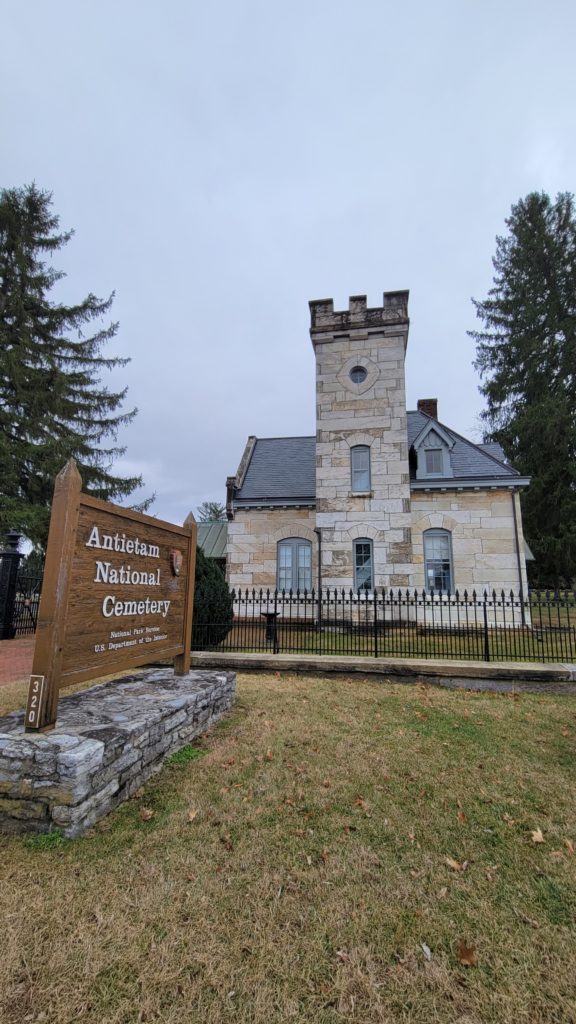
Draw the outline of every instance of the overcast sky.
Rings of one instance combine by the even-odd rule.
[[[408,408],[420,397],[439,397],[440,418],[456,430],[479,438],[477,420],[482,404],[468,331],[477,325],[471,298],[484,298],[491,283],[495,236],[504,231],[511,205],[531,190],[574,191],[576,159],[576,6],[572,0],[422,0],[411,2],[320,0],[224,0],[210,4],[196,0],[50,0],[4,0],[0,22],[2,35],[0,137],[3,188],[35,183],[53,193],[54,212],[77,234],[53,262],[69,275],[59,295],[76,302],[90,290],[103,297],[116,290],[113,314],[121,328],[105,354],[130,356],[133,361],[113,378],[114,386],[126,384],[139,415],[120,437],[128,451],[118,470],[143,473],[147,493],[156,492],[153,514],[179,523],[205,499],[225,500],[225,477],[235,472],[248,435],[275,436],[314,433],[314,361],[309,335],[308,299],[333,297],[337,309],[347,308],[349,294],[367,293],[370,305],[381,304],[383,290],[409,289],[411,325],[407,361]]]

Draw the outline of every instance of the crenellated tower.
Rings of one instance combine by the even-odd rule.
[[[368,307],[366,296],[352,296],[347,311],[334,311],[333,299],[311,301],[311,337],[316,359],[316,522],[322,537],[322,585],[367,588],[383,586],[404,587],[412,585],[412,548],[405,380],[405,357],[409,328],[408,291],[384,292],[382,307]]]

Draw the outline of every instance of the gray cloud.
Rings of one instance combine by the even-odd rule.
[[[464,434],[473,430],[481,405],[468,330],[476,325],[469,296],[484,297],[491,283],[494,242],[514,201],[531,189],[572,190],[574,161],[574,6],[552,0],[543,16],[541,5],[515,0],[468,5],[449,0],[393,5],[374,0],[357,3],[296,1],[288,5],[226,1],[210,6],[175,0],[161,8],[157,3],[103,0],[97,7],[62,0],[54,5],[32,0],[4,11],[0,122],[4,186],[35,182],[53,191],[55,211],[78,233],[57,261],[69,274],[60,295],[73,300],[91,289],[102,296],[116,288],[114,315],[122,324],[110,350],[133,357],[130,366],[114,375],[112,384],[125,383],[140,414],[121,439],[128,447],[124,467],[144,473],[148,491],[157,491],[155,514],[178,522],[203,499],[224,499],[224,478],[237,467],[247,434],[273,435],[311,433],[314,428],[314,363],[308,335],[308,299],[329,296],[345,308],[349,294],[364,293],[376,304],[384,289],[410,288],[412,322],[407,364],[408,405],[413,408],[418,397],[437,395],[445,421]]]

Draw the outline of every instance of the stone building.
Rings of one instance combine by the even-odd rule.
[[[439,421],[436,399],[419,400],[417,411],[405,410],[405,357],[409,327],[407,291],[385,292],[382,307],[368,308],[365,296],[351,296],[347,311],[334,311],[332,300],[310,301],[312,342],[316,359],[316,437],[249,438],[236,475],[227,479],[227,577],[232,588],[309,589],[320,586],[370,590],[375,587],[470,591],[486,589],[527,591],[526,570],[519,493],[530,481],[511,468],[498,445],[473,444]]]

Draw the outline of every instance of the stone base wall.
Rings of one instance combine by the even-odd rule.
[[[191,741],[219,719],[233,704],[236,678],[234,672],[192,671],[186,676],[175,676],[172,668],[149,669],[60,699],[57,728],[45,734],[24,733],[24,710],[0,718],[0,831],[38,833],[61,829],[66,836],[76,836],[133,794],[151,775],[160,769],[165,758]]]
[[[527,592],[527,582],[523,543],[522,522],[518,495],[506,490],[496,491],[475,491],[412,493],[412,532],[415,588],[425,588],[423,531],[432,528],[441,528],[451,531],[455,588],[461,593],[465,590],[511,590],[517,595],[522,584],[523,593]],[[521,553],[521,581],[519,577],[512,501],[516,503],[519,546]]]

